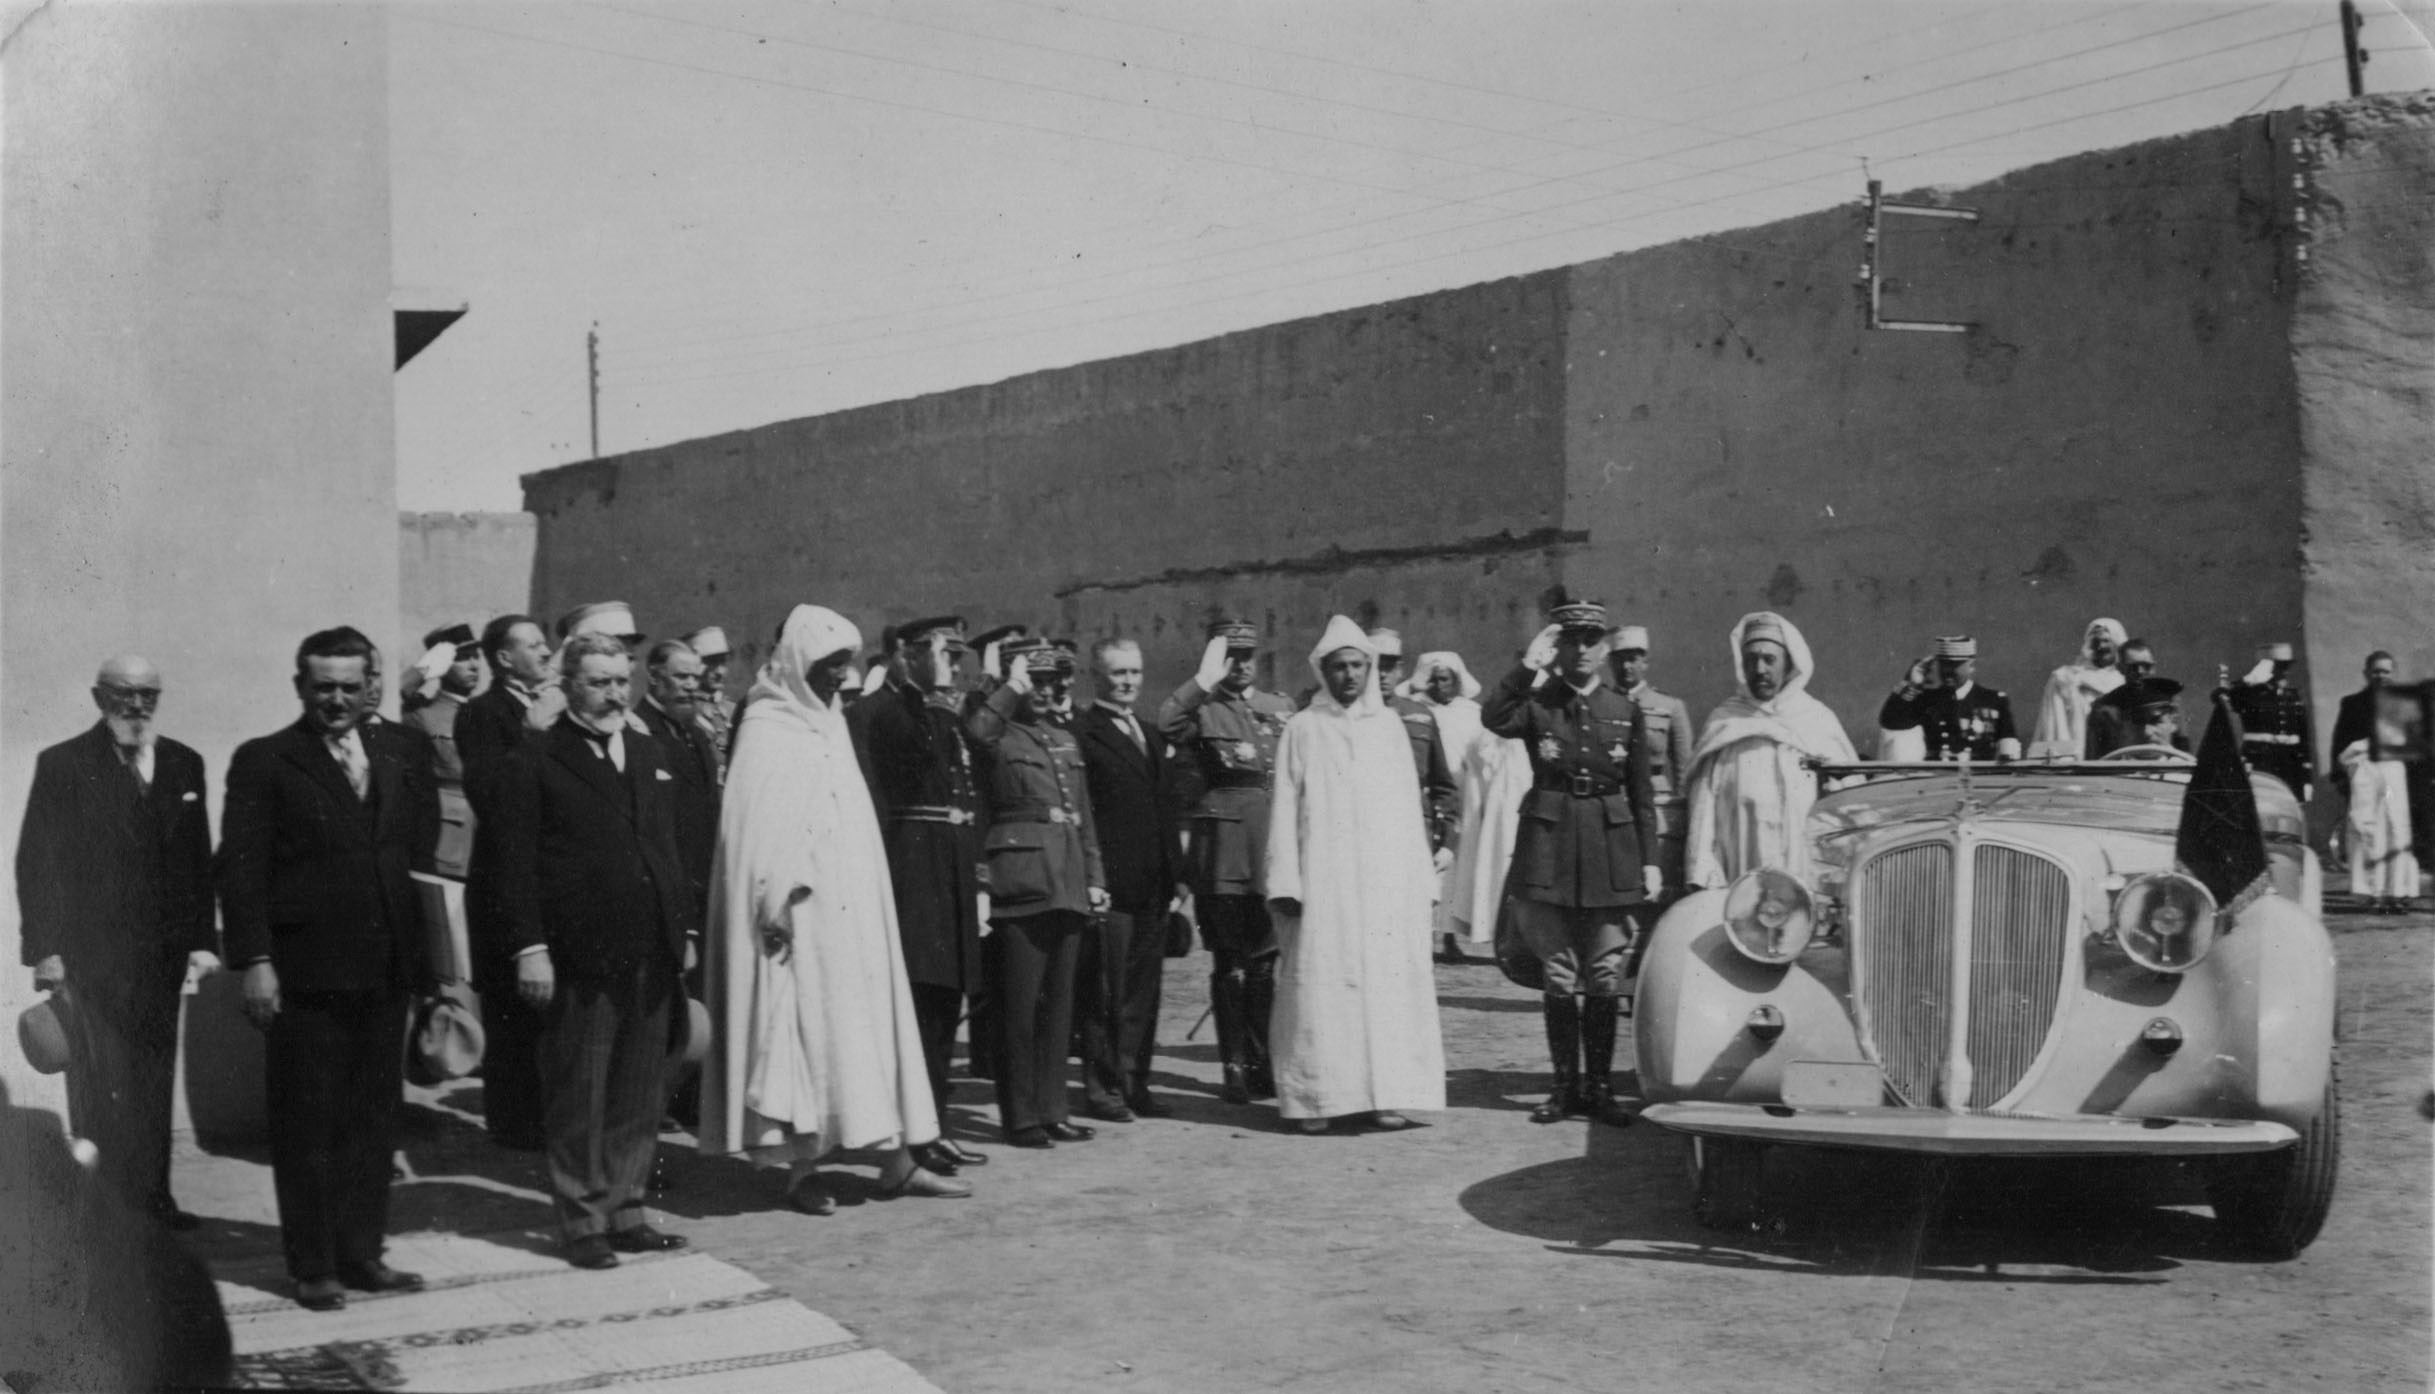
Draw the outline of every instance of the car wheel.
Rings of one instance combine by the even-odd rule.
[[[1765,1148],[1760,1144],[1739,1140],[1696,1137],[1690,1139],[1695,1216],[1704,1227],[1747,1231],[1759,1222]]]
[[[2339,1157],[2339,1098],[2337,1078],[2328,1077],[2322,1110],[2293,1146],[2269,1153],[2243,1155],[2221,1159],[2209,1170],[2208,1195],[2219,1222],[2236,1244],[2271,1258],[2291,1258],[2315,1240],[2327,1215],[2334,1194]]]

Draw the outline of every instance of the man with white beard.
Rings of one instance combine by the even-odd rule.
[[[1427,917],[1434,868],[1419,806],[1413,797],[1412,759],[1401,719],[1380,700],[1372,641],[1350,618],[1335,616],[1309,658],[1321,686],[1310,706],[1290,719],[1278,747],[1266,855],[1266,891],[1279,942],[1278,999],[1270,1033],[1280,1112],[1304,1133],[1323,1133],[1335,1117],[1367,1113],[1381,1129],[1412,1126],[1401,1110],[1445,1108],[1445,1071],[1428,941],[1410,928]]]
[[[1805,690],[1814,669],[1809,647],[1792,621],[1770,611],[1743,616],[1730,634],[1741,690],[1711,712],[1692,755],[1686,852],[1688,885],[1723,888],[1744,872],[1768,867],[1806,878],[1811,863],[1804,822],[1819,793],[1818,777],[1805,760],[1854,761],[1857,754],[1832,711]]]

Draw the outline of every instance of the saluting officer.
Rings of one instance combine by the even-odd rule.
[[[1253,687],[1258,630],[1246,621],[1221,618],[1213,626],[1196,675],[1176,689],[1161,707],[1160,729],[1182,758],[1179,763],[1189,834],[1187,873],[1195,898],[1203,942],[1212,955],[1211,1008],[1216,1023],[1224,1078],[1222,1097],[1231,1104],[1275,1097],[1266,1035],[1275,994],[1276,942],[1265,901],[1264,855],[1267,843],[1271,785],[1277,743],[1294,707],[1283,697]]]
[[[1459,814],[1458,785],[1445,755],[1443,740],[1431,702],[1396,694],[1395,687],[1404,677],[1402,640],[1396,631],[1382,628],[1368,631],[1367,636],[1376,648],[1379,690],[1402,723],[1413,755],[1424,823],[1431,849],[1441,871],[1451,860],[1445,849],[1456,831]]]
[[[979,903],[981,843],[973,757],[964,737],[957,665],[966,649],[963,620],[952,615],[914,620],[897,628],[898,670],[885,686],[856,703],[848,728],[860,739],[888,857],[912,999],[938,1115],[945,1126],[951,1092],[948,1075],[954,1037],[966,991],[978,991],[983,981]],[[939,1142],[915,1153],[924,1166],[947,1173],[980,1158],[943,1136]]]
[[[967,717],[966,732],[981,754],[993,931],[987,953],[1001,1051],[995,1080],[1002,1129],[1009,1144],[1030,1149],[1090,1140],[1096,1130],[1071,1123],[1065,1067],[1072,1028],[1075,979],[1087,916],[1105,912],[1109,903],[1081,748],[1072,732],[1055,716],[1060,699],[1069,694],[1072,674],[1068,655],[1042,638],[1009,639],[999,648],[1004,680]]]
[[[2307,700],[2288,676],[2294,662],[2294,648],[2288,641],[2260,645],[2257,665],[2232,688],[2231,703],[2241,727],[2242,753],[2253,769],[2280,777],[2303,803],[2309,798],[2313,775],[2313,724]]]
[[[1524,797],[1508,884],[1518,931],[1544,967],[1543,1011],[1554,1068],[1554,1091],[1530,1116],[1545,1124],[1581,1114],[1622,1127],[1632,1116],[1613,1100],[1610,1076],[1628,945],[1627,911],[1661,892],[1644,717],[1632,698],[1602,681],[1609,651],[1607,613],[1597,602],[1571,601],[1551,608],[1551,623],[1532,640],[1521,664],[1500,683],[1482,709],[1485,730],[1526,743],[1534,784]]]
[[[1959,761],[1965,754],[1973,762],[2019,759],[2021,746],[2008,700],[2003,693],[1974,684],[1978,646],[1973,636],[1938,636],[1933,654],[1914,663],[1900,686],[1882,703],[1878,725],[1887,732],[1918,731],[1925,746],[1925,758],[1932,761]]]

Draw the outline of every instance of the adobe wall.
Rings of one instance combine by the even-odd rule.
[[[2405,679],[2435,678],[2435,445],[2435,239],[2428,228],[2428,210],[2435,207],[2435,94],[2379,96],[2307,112],[2296,134],[2308,188],[2303,201],[2307,251],[2291,336],[2305,472],[2303,534],[2308,653],[2321,743],[2328,743],[2339,696],[2358,688],[2364,655],[2378,647],[2394,652]]]
[[[535,519],[526,513],[486,513],[408,512],[397,515],[401,614],[396,627],[397,651],[407,661],[419,653],[421,636],[446,624],[467,623],[478,633],[492,616],[529,609],[536,538]]]
[[[1271,626],[1299,683],[1299,653],[1328,607],[1372,605],[1431,644],[1489,645],[1506,629],[1503,574],[1545,585],[1550,548],[1561,545],[1563,277],[1551,272],[1249,331],[1169,350],[1029,375],[1006,382],[760,428],[526,476],[527,506],[540,522],[534,601],[548,615],[587,599],[626,598],[652,634],[724,623],[746,672],[789,606],[807,599],[845,611],[875,645],[880,624],[940,611],[960,611],[979,626],[1018,621],[1061,627],[1085,639],[1119,625],[1146,638],[1154,693],[1189,672],[1208,612],[1236,608]]]
[[[1970,334],[1868,330],[1855,281],[1864,221],[1859,205],[1608,259],[1572,272],[1567,524],[1590,539],[1567,563],[1568,580],[1656,630],[1658,681],[1702,713],[1734,689],[1728,630],[1746,611],[1778,609],[1799,623],[1818,656],[1816,685],[1866,753],[1879,701],[1936,634],[1974,633],[1981,643],[1981,682],[2009,692],[2026,740],[2047,673],[2072,656],[2091,617],[2109,615],[2160,645],[2161,672],[2197,683],[2262,637],[2296,638],[2300,460],[2287,343],[2290,303],[2275,148],[2261,119],[2222,128],[2047,164],[1964,190],[1894,197],[1979,209],[1979,223],[1886,219],[1887,317],[1975,321]]]
[[[234,744],[295,720],[292,649],[307,631],[346,621],[384,634],[399,610],[394,459],[386,19],[376,6],[60,4],[30,15],[5,47],[5,145],[0,145],[0,422],[0,844],[14,848],[37,750],[81,732],[97,717],[86,690],[104,657],[133,649],[153,658],[165,675],[162,731],[199,749],[208,764],[216,835],[220,789]],[[235,977],[223,974],[190,1006],[180,1109],[206,1132],[252,1132],[261,1122],[260,1037],[234,1010]],[[0,1052],[0,1079],[13,1103],[64,1115],[60,1079],[31,1074],[14,1048]],[[29,973],[0,971],[0,1019],[12,1020],[31,1000]],[[0,892],[0,936],[17,952],[14,882]],[[41,1304],[0,1300],[0,1309],[32,1315]]]

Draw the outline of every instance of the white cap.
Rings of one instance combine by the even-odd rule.
[[[707,661],[726,656],[730,653],[730,646],[722,628],[715,625],[703,627],[685,636],[683,640],[700,658]]]
[[[1649,634],[1645,627],[1637,625],[1623,625],[1616,630],[1610,644],[1611,648],[1617,650],[1637,650],[1647,654],[1651,649]]]

